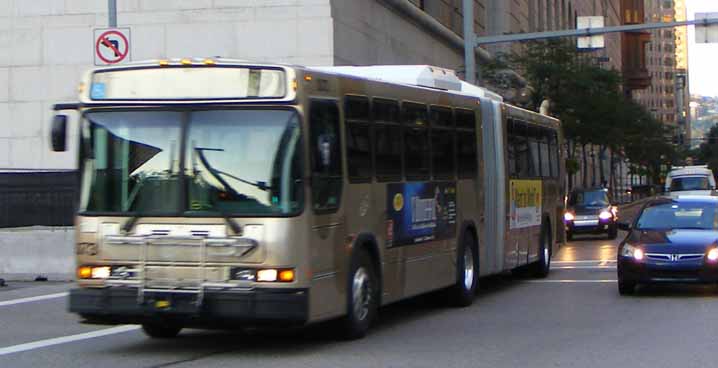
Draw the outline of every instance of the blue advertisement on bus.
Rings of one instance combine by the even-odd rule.
[[[413,182],[405,183],[388,184],[387,189],[387,247],[408,245],[454,237],[456,233],[456,184],[452,182]]]

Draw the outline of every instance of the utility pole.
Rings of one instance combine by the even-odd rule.
[[[475,54],[476,36],[474,28],[474,0],[463,0],[463,22],[464,44],[466,81],[471,84],[477,85],[477,77],[476,79],[478,65],[476,62]]]
[[[117,7],[116,0],[108,0],[108,24],[109,28],[116,28],[117,26]]]

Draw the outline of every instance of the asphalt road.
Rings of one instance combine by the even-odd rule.
[[[161,341],[149,339],[134,326],[107,327],[80,325],[76,316],[66,313],[64,294],[72,285],[45,283],[11,284],[0,290],[0,367],[253,367],[441,367],[711,367],[718,357],[718,286],[679,286],[643,287],[633,297],[619,297],[615,280],[615,242],[595,238],[577,240],[564,246],[554,258],[551,274],[547,279],[537,280],[515,276],[501,276],[481,280],[481,293],[472,307],[460,309],[444,307],[437,295],[423,296],[382,309],[379,322],[364,340],[349,342],[333,339],[330,326],[320,325],[297,331],[229,332],[186,330],[176,339]]]

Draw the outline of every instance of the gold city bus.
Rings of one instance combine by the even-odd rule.
[[[293,326],[340,318],[346,337],[363,337],[380,306],[433,290],[448,289],[445,295],[454,305],[469,306],[475,294],[479,277],[525,266],[541,278],[549,272],[551,254],[560,242],[563,187],[560,126],[558,120],[504,104],[497,96],[459,80],[452,71],[424,66],[341,68],[310,68],[219,59],[185,59],[152,61],[97,69],[87,73],[80,87],[79,103],[55,105],[55,110],[78,110],[80,202],[76,223],[77,287],[70,292],[69,309],[91,324],[140,324],[150,337],[174,337],[184,327],[217,328],[270,325]],[[59,113],[53,120],[52,139],[55,151],[66,150],[68,116]]]

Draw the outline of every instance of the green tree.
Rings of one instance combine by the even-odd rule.
[[[700,146],[697,153],[698,158],[703,164],[707,164],[710,169],[715,173],[718,173],[718,125],[714,125],[709,131],[704,142]]]

